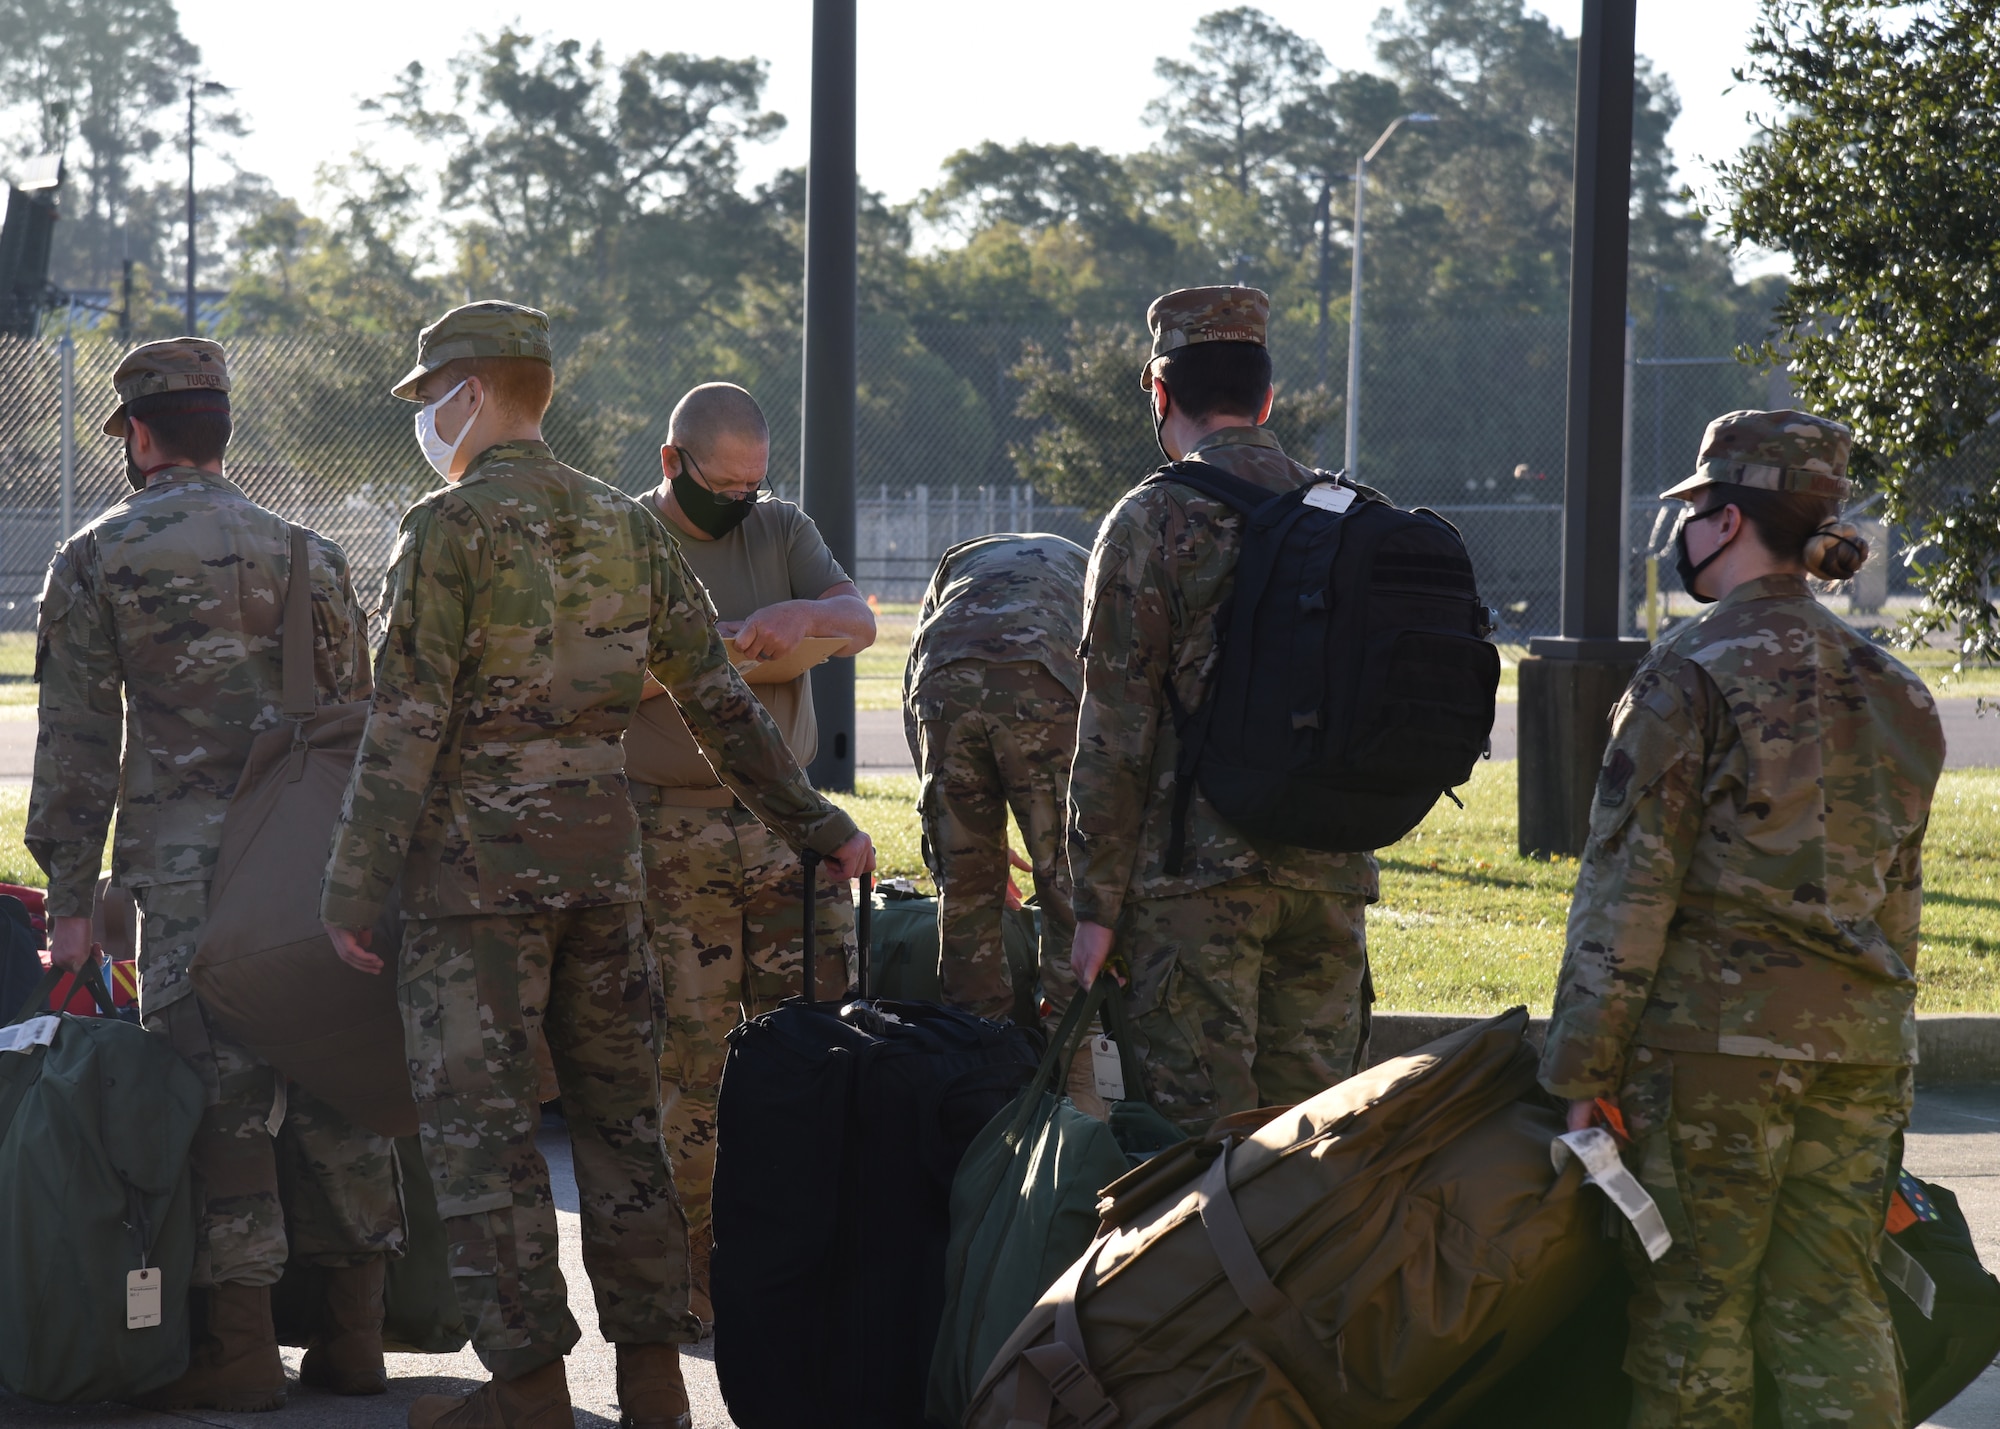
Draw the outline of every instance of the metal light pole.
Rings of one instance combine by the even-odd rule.
[[[1625,638],[1620,588],[1625,576],[1629,512],[1624,474],[1630,368],[1627,293],[1637,0],[1584,0],[1579,48],[1570,297],[1571,307],[1561,582],[1561,635],[1534,637],[1519,669],[1519,849],[1525,854],[1580,854],[1588,837],[1591,802],[1613,707],[1645,652],[1646,641]]]
[[[1349,352],[1347,382],[1344,470],[1351,479],[1358,476],[1358,433],[1363,275],[1363,217],[1366,168],[1403,123],[1437,123],[1437,116],[1429,113],[1410,113],[1394,120],[1367,151],[1358,159],[1354,175],[1354,209]]]
[[[857,214],[856,114],[857,0],[814,0],[803,329],[802,502],[835,558],[851,573],[856,567]],[[811,672],[819,748],[809,772],[817,788],[851,792],[855,776],[855,662],[837,658],[823,663]]]
[[[195,183],[196,111],[198,97],[229,92],[228,87],[213,81],[198,82],[191,77],[188,82],[186,217],[187,224],[185,318],[187,334],[194,335],[197,331],[196,275],[197,271],[197,203]]]

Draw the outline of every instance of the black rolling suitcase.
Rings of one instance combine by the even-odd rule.
[[[1040,1051],[1037,1034],[927,1002],[814,1000],[813,903],[817,857],[806,854],[805,993],[733,1029],[720,1091],[713,1210],[712,1300],[716,1317],[715,1356],[722,1394],[740,1429],[900,1429],[922,1425],[928,1366],[942,1314],[951,1181],[968,1144],[1034,1073]],[[870,899],[859,903],[860,992],[867,991]]]

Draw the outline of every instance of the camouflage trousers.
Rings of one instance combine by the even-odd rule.
[[[1218,1116],[1260,1107],[1299,1103],[1353,1074],[1365,1050],[1369,1004],[1363,897],[1279,887],[1254,876],[1191,893],[1128,902],[1118,922],[1116,944],[1131,972],[1126,1002],[1157,1109],[1196,1136]]]
[[[374,1255],[403,1253],[405,1226],[391,1140],[366,1131],[241,1047],[210,1033],[197,998],[189,993],[162,1007],[142,1007],[145,1028],[168,1039],[203,1080],[209,1099],[189,1154],[200,1218],[193,1283],[203,1287],[228,1282],[268,1287],[280,1280],[288,1255],[324,1266],[355,1265]],[[208,883],[184,882],[137,889],[142,918],[138,959],[172,959],[185,970],[207,916]]]
[[[1625,1369],[1635,1383],[1632,1429],[1747,1429],[1752,1424],[1758,1361],[1772,1373],[1785,1429],[1839,1423],[1849,1429],[1899,1429],[1904,1420],[1898,1353],[1887,1302],[1873,1266],[1886,1210],[1886,1185],[1895,1138],[1906,1125],[1912,1098],[1910,1069],[1667,1051],[1636,1048],[1620,1096],[1639,1177],[1661,1208],[1675,1244],[1658,1264],[1628,1248],[1636,1285]]]
[[[560,1268],[557,1217],[548,1168],[535,1142],[542,1118],[534,1031],[544,1034],[559,1082],[578,1192],[584,1265],[594,1291],[601,1333],[612,1343],[686,1343],[700,1329],[689,1315],[686,1232],[660,1137],[657,1056],[660,986],[639,903],[574,910],[410,920],[405,924],[399,991],[424,1155],[446,1230],[447,1252],[459,1300],[479,1360],[498,1377],[514,1378],[564,1355],[580,1338]]]
[[[788,846],[741,806],[709,808],[670,803],[675,791],[633,783],[644,849],[648,917],[663,976],[667,1029],[659,1065],[663,1129],[691,1236],[701,1242],[709,1231],[719,1087],[730,1029],[802,990],[803,888],[801,863]],[[854,958],[854,917],[850,894],[821,875],[817,884],[817,995],[839,999],[851,983]]]
[[[1074,986],[1068,958],[1075,925],[1065,848],[1065,814],[1070,767],[1075,755],[1078,701],[1041,664],[956,661],[926,677],[910,697],[905,716],[922,781],[920,799],[925,861],[939,886],[942,995],[945,1003],[997,1019],[1012,1014],[1015,1003],[1002,943],[1002,912],[1008,880],[1008,811],[1022,832],[1043,917],[1041,972],[1051,1000],[1064,1007]]]

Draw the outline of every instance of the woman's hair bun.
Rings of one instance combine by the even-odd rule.
[[[1866,539],[1854,524],[1836,519],[1824,523],[1807,539],[1802,553],[1803,561],[1811,574],[1826,581],[1844,581],[1855,575],[1868,559],[1870,548]]]

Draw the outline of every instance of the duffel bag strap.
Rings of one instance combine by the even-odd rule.
[[[1093,1018],[1116,987],[1116,981],[1106,968],[1088,991],[1081,991],[1074,997],[1050,1040],[1034,1076],[1018,1097],[1016,1114],[1005,1137],[1005,1143],[1011,1148],[1019,1146],[1027,1134],[1043,1095],[1052,1094],[1060,1097],[1070,1064],[1082,1046]]]
[[[1198,1188],[1198,1211],[1214,1252],[1239,1301],[1256,1317],[1271,1326],[1302,1364],[1317,1363],[1327,1355],[1327,1347],[1312,1331],[1298,1305],[1277,1286],[1265,1270],[1239,1212],[1228,1183],[1228,1165],[1235,1138],[1227,1138]],[[1344,1392],[1347,1386],[1340,1340],[1337,1336],[1332,1347],[1338,1381]]]
[[[1110,1236],[1099,1236],[1050,1289],[1057,1302],[1052,1342],[1022,1350],[1014,1369],[1014,1403],[1006,1429],[1047,1429],[1057,1403],[1084,1429],[1102,1429],[1120,1420],[1120,1410],[1091,1372],[1076,1311],[1076,1300],[1083,1277]]]
[[[1597,1186],[1632,1225],[1649,1259],[1657,1262],[1674,1243],[1657,1204],[1620,1158],[1618,1145],[1611,1133],[1600,1126],[1561,1134],[1551,1143],[1551,1159],[1558,1174],[1574,1159],[1581,1163],[1586,1173],[1586,1183]]]
[[[97,958],[95,954],[87,959],[82,969],[76,972],[52,965],[46,970],[34,989],[7,1025],[22,1022],[37,1016],[51,1015],[50,998],[64,978],[73,976],[76,980],[69,989],[72,994],[78,985],[88,989],[105,1016],[114,1018],[118,1015],[114,1000],[103,980]]]

